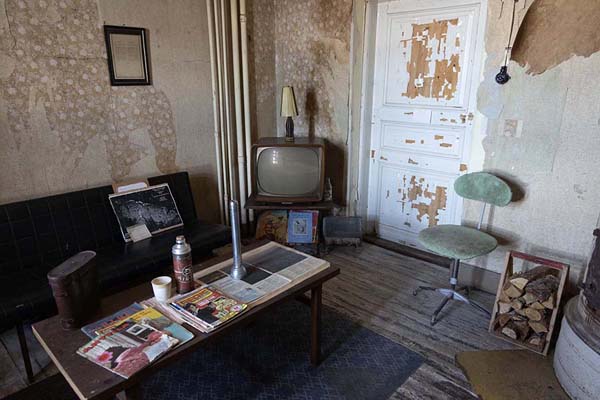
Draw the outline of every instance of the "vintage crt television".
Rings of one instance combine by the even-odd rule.
[[[252,176],[253,196],[256,201],[285,203],[304,202],[317,202],[322,200],[323,194],[325,167],[325,143],[323,139],[295,138],[295,142],[286,142],[284,137],[278,138],[262,138],[252,146]]]

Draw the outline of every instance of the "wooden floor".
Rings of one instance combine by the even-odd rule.
[[[441,320],[433,327],[429,326],[430,314],[440,300],[440,295],[432,292],[422,292],[416,298],[411,293],[417,285],[446,286],[448,270],[422,261],[400,255],[376,246],[365,243],[360,249],[338,247],[324,258],[341,268],[341,274],[324,286],[323,301],[354,320],[388,338],[404,345],[424,356],[425,362],[396,392],[390,399],[476,399],[463,375],[454,362],[454,355],[459,351],[485,349],[506,349],[512,346],[487,333],[488,318],[466,305],[452,302],[442,311]],[[15,330],[0,335],[0,398],[27,386],[19,353]],[[29,331],[28,340],[32,349],[34,370],[39,371],[36,380],[58,373]],[[494,296],[481,292],[473,291],[471,297],[491,309]]]

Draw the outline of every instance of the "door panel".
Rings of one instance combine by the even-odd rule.
[[[460,4],[460,0],[442,1],[425,1],[403,0],[378,4],[374,76],[368,211],[370,223],[381,237],[411,245],[418,245],[417,236],[420,230],[437,224],[460,223],[462,203],[453,190],[453,182],[465,169],[470,139],[475,101],[474,78],[479,76],[479,62],[475,62],[475,55],[482,50],[478,42],[480,4]]]
[[[460,131],[434,127],[430,128],[421,126],[409,126],[396,123],[392,121],[382,121],[380,132],[382,136],[381,150],[386,149],[404,151],[418,155],[421,153],[427,153],[432,155],[452,157],[460,157],[462,150],[462,132]]]
[[[379,205],[381,221],[379,225],[386,225],[388,230],[397,230],[396,235],[404,235],[408,241],[413,241],[422,229],[439,224],[452,223],[452,218],[448,213],[456,201],[456,195],[453,191],[449,190],[454,180],[453,176],[420,171],[416,169],[404,168],[381,163],[381,184],[382,194]]]

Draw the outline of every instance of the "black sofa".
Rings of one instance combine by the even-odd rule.
[[[71,256],[83,250],[93,250],[97,252],[96,260],[101,292],[105,295],[130,287],[168,269],[171,264],[171,248],[177,235],[183,234],[191,245],[196,260],[211,254],[213,249],[228,244],[231,240],[230,230],[227,226],[206,224],[198,221],[187,171],[147,179],[151,185],[168,183],[184,222],[184,227],[164,232],[149,239],[136,243],[125,243],[119,229],[119,225],[108,200],[108,195],[113,192],[111,185],[15,203],[0,206],[0,297],[0,331],[16,326],[21,340],[23,332],[23,323],[37,320],[56,314],[55,304],[46,277],[47,272]],[[29,359],[24,355],[26,365]]]

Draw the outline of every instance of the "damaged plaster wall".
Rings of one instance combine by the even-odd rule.
[[[532,47],[543,46],[550,52],[552,48],[568,49],[577,35],[593,30],[591,25],[581,25],[572,21],[585,20],[590,4],[597,4],[595,0],[573,2],[580,7],[564,7],[564,0],[535,0],[538,7],[562,7],[540,26],[528,26],[523,30],[536,38],[549,27],[561,27],[561,20],[571,21],[568,28],[574,32],[557,36],[556,40],[531,43],[519,53],[519,59],[526,67],[510,61],[509,74],[513,77],[506,85],[500,86],[493,81],[502,62],[510,23],[510,3],[506,1],[503,12],[501,1],[489,1],[485,48],[487,53],[483,80],[478,92],[478,108],[488,119],[487,133],[483,140],[484,156],[484,169],[495,173],[509,181],[515,189],[515,202],[504,208],[494,207],[487,218],[487,230],[499,238],[500,247],[489,256],[468,261],[473,264],[497,271],[502,269],[507,249],[514,249],[566,261],[572,265],[572,278],[577,279],[590,256],[593,239],[592,232],[598,225],[599,209],[597,200],[600,195],[600,156],[600,94],[595,83],[600,75],[600,53],[578,52],[578,46],[572,46],[573,53],[582,55],[565,56],[563,51],[549,58]],[[465,224],[476,225],[480,208],[478,204],[465,200]],[[527,1],[524,8],[522,2],[517,3],[517,20],[522,21],[531,1]],[[522,42],[532,42],[523,36]]]
[[[214,151],[198,149],[214,149],[210,92],[210,60],[207,43],[206,5],[192,0],[136,0],[124,2],[116,0],[0,0],[0,137],[3,144],[0,148],[0,164],[4,170],[0,177],[0,202],[4,203],[105,184],[115,181],[183,170],[190,171],[197,202],[206,210],[208,205],[216,204]],[[109,83],[102,24],[138,26],[148,29],[153,86],[111,87]],[[203,218],[214,219],[212,215],[201,211]]]
[[[350,38],[352,11],[352,0],[252,0],[251,63],[254,67],[253,79],[255,110],[256,132],[259,137],[285,135],[284,119],[279,116],[281,86],[290,85],[294,86],[299,115],[294,119],[296,135],[324,138],[328,140],[327,165],[326,175],[332,179],[335,201],[344,202],[347,149],[346,144],[349,109],[348,105],[350,70]]]

